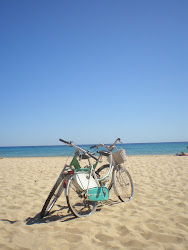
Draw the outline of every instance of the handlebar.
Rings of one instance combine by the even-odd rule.
[[[119,138],[117,138],[114,143],[106,147],[110,150],[113,150],[115,145],[118,141],[121,142],[121,139]]]
[[[105,147],[104,144],[97,144],[99,145],[94,145],[89,148],[92,149],[96,147],[98,149],[99,146],[104,147]]]
[[[72,141],[66,141],[62,139],[60,139],[58,140],[66,144],[71,145],[72,145]]]
[[[81,151],[85,154],[91,157],[97,161],[98,159],[96,157],[91,154],[93,153],[90,153],[90,152],[83,149],[73,144],[72,145],[72,141],[66,141],[62,139],[60,139],[58,140],[64,143],[69,145],[67,146],[73,147],[79,150],[80,151]]]
[[[90,149],[92,149],[96,147],[98,150],[98,146],[99,147],[107,148],[110,152],[111,151],[113,150],[115,145],[118,141],[121,142],[121,139],[119,138],[117,138],[114,143],[108,146],[104,146],[104,144],[99,144],[91,146]]]
[[[68,146],[73,147],[81,151],[85,154],[91,157],[97,161],[98,159],[92,155],[93,154],[88,151],[85,151],[85,150],[73,144],[72,145],[72,141],[66,141],[62,139],[59,139],[59,141],[60,141],[68,145]],[[110,151],[112,151],[115,147],[115,143],[116,145],[117,141],[121,142],[120,138],[117,138],[114,143],[108,146],[104,146],[104,144],[100,144],[91,146],[90,149],[95,148],[95,147],[98,148],[100,146],[104,148],[107,148],[109,152]]]

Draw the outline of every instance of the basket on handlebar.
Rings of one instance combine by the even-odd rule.
[[[125,162],[126,160],[126,153],[125,149],[120,149],[118,150],[112,154],[115,165],[121,164]]]

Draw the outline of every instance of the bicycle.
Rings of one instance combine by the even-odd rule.
[[[115,193],[122,202],[126,202],[131,200],[134,192],[132,179],[128,171],[124,168],[123,164],[126,159],[125,150],[121,149],[113,153],[111,152],[115,149],[115,145],[118,141],[121,142],[119,137],[114,143],[108,146],[101,144],[91,146],[90,149],[95,148],[95,151],[101,147],[106,149],[96,152],[100,155],[97,157],[94,156],[94,152],[91,152],[75,145],[70,141],[66,141],[60,138],[59,140],[65,144],[76,149],[70,165],[65,164],[56,182],[44,204],[40,214],[41,217],[48,215],[54,205],[64,189],[68,207],[75,217],[84,217],[93,214],[96,210],[98,202],[108,200],[109,196],[109,192],[113,186]],[[108,163],[96,169],[102,157],[106,157]],[[84,167],[80,167],[80,161],[87,160],[89,164]],[[94,160],[94,164],[90,161]]]

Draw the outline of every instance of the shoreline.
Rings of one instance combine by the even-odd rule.
[[[129,172],[132,178],[134,185],[134,195],[132,200],[127,203],[120,202],[114,192],[113,187],[110,193],[110,200],[104,203],[102,207],[99,205],[97,211],[91,216],[84,218],[74,218],[68,209],[65,196],[63,195],[59,198],[52,210],[51,214],[43,219],[40,218],[39,214],[48,195],[55,183],[65,163],[67,157],[36,157],[14,158],[5,158],[0,161],[0,197],[1,201],[0,220],[0,248],[4,250],[9,249],[40,249],[44,250],[49,249],[53,250],[60,249],[113,249],[165,249],[188,249],[188,191],[187,187],[188,171],[188,157],[174,157],[175,155],[145,155],[141,156],[127,156],[126,168]]]
[[[74,153],[75,149],[71,147],[69,147],[65,145],[60,145],[58,146],[40,146],[18,147],[5,147],[0,148],[0,157],[5,158],[39,157],[59,157],[68,156]],[[185,152],[186,154],[187,150],[188,142],[178,142],[172,143],[168,142],[170,143],[151,143],[129,144],[117,144],[117,149],[121,148],[126,150],[126,152],[127,156],[146,155],[174,155],[178,153]],[[91,150],[90,147],[91,145],[87,144],[89,145],[84,145],[80,146],[83,147],[86,151],[88,150],[92,152],[95,152],[95,150]]]
[[[21,157],[1,157],[0,159],[27,159],[32,158],[30,159],[35,158],[64,158],[73,157],[71,156],[25,156]],[[152,155],[153,154],[148,154],[144,155],[145,154],[141,155],[126,155],[126,157],[149,157],[162,156],[160,157],[165,156],[177,156],[175,157],[179,156],[180,158],[180,155],[172,154],[164,154],[160,155],[156,154]]]
[[[123,145],[128,145],[137,144],[135,145],[140,144],[165,144],[178,143],[176,144],[180,143],[184,143],[188,144],[188,141],[168,141],[164,142],[141,142],[125,143],[120,144]],[[7,148],[22,147],[53,147],[64,146],[68,146],[65,144],[60,144],[58,145],[34,145],[18,146],[0,146],[0,148]],[[91,146],[99,143],[94,143],[90,144],[86,143],[87,144],[78,144],[78,146]],[[105,143],[105,145],[109,145],[112,143]]]

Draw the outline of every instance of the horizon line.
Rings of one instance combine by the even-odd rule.
[[[167,141],[169,142],[165,141],[167,142],[142,142],[126,143],[122,143],[122,144],[126,145],[127,144],[149,144],[164,143],[188,143],[188,141]],[[24,145],[20,146],[0,146],[0,148],[7,147],[43,147],[58,146],[69,146],[65,144],[61,144],[63,145],[30,145],[22,146]],[[87,144],[89,143],[85,144],[81,143],[83,144],[75,144],[79,146],[83,145],[87,146],[85,145],[95,145],[95,143]],[[106,143],[103,145],[109,145],[112,143]],[[121,145],[121,143],[117,143],[119,144],[117,145]]]

